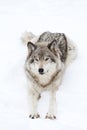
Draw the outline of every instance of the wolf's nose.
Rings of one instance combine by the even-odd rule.
[[[40,74],[43,74],[44,70],[43,68],[39,68],[39,70],[38,70]]]

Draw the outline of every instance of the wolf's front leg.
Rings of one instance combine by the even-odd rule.
[[[34,90],[31,89],[29,92],[29,96],[30,104],[30,113],[29,118],[34,119],[39,118],[41,116],[37,113],[37,109],[38,101],[40,98],[40,94]]]
[[[48,112],[45,118],[48,119],[56,119],[56,110],[57,106],[56,101],[56,91],[51,91],[50,94],[50,102]]]

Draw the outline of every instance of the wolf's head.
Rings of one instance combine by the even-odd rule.
[[[29,41],[27,45],[28,49],[28,54],[26,62],[27,62],[27,68],[33,75],[37,76],[41,76],[46,75],[51,76],[55,74],[57,70],[60,70],[61,68],[61,59],[60,57],[61,53],[58,47],[57,46],[57,41],[55,40],[45,46],[43,45],[46,43],[43,43],[39,45],[39,42],[38,44],[34,44],[30,42]]]

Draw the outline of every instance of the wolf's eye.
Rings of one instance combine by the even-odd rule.
[[[31,58],[30,63],[33,63],[34,61],[34,59],[32,59]]]
[[[37,59],[36,57],[35,61],[39,61],[38,57]]]
[[[49,60],[49,57],[48,57],[44,59],[46,60],[45,61]]]

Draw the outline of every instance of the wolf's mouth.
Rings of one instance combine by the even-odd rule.
[[[42,75],[46,73],[43,72],[38,73]]]

